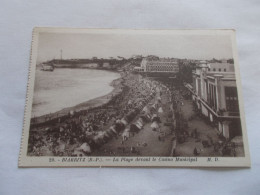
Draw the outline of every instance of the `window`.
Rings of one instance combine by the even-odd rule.
[[[213,71],[216,71],[215,67],[214,69],[213,67]]]
[[[239,112],[238,98],[237,93],[237,88],[235,87],[225,87],[226,104],[226,107],[227,111],[235,112]]]
[[[221,72],[221,68],[219,68],[219,72]]]
[[[226,68],[224,68],[224,72],[226,72]]]
[[[209,96],[208,98],[209,104],[211,107],[216,109],[217,107],[216,90],[216,86],[215,86],[211,84],[209,84],[208,94]]]

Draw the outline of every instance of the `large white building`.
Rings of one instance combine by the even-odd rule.
[[[212,122],[213,122],[217,125],[219,133],[227,139],[231,139],[236,136],[240,136],[242,132],[241,127],[239,108],[238,98],[237,87],[234,69],[234,65],[225,62],[221,63],[213,63],[207,64],[206,62],[202,62],[196,69],[193,73],[193,86],[187,85],[193,95],[193,99],[195,103],[198,110]]]
[[[160,72],[175,73],[179,72],[179,67],[178,63],[175,59],[165,58],[149,57],[142,59],[141,65],[140,67],[136,67],[133,69],[139,72]]]

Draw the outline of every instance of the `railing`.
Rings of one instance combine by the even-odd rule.
[[[209,110],[217,117],[222,118],[240,118],[240,114],[239,112],[223,111],[217,111],[213,106],[209,104],[209,102],[205,100],[198,96],[195,91],[186,86],[185,87],[195,95],[197,99],[198,100]]]

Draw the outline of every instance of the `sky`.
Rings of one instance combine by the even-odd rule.
[[[183,35],[179,34],[128,34],[124,33],[118,34],[82,33],[78,34],[64,33],[51,33],[41,32],[39,38],[37,63],[49,60],[61,58],[61,49],[62,51],[62,59],[93,58],[91,57],[105,58],[121,56],[122,57],[128,58],[134,55],[141,55],[145,56],[150,55],[155,55],[161,57],[167,57],[205,60],[214,58],[219,59],[225,59],[232,58],[232,49],[230,36],[226,35],[193,35],[189,34]]]

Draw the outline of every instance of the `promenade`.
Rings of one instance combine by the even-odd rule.
[[[169,156],[171,152],[172,144],[172,137],[173,137],[170,126],[165,126],[166,123],[170,123],[171,119],[167,117],[170,112],[169,94],[164,89],[161,96],[157,93],[153,99],[147,105],[154,105],[157,101],[158,97],[161,97],[161,103],[162,108],[163,112],[162,113],[158,112],[157,113],[161,121],[159,124],[159,128],[155,132],[151,126],[152,122],[151,121],[145,124],[141,130],[137,134],[131,135],[128,139],[124,141],[122,134],[105,144],[98,150],[94,151],[91,155],[96,156]],[[131,148],[135,148],[135,152],[131,152]],[[134,121],[139,118],[140,114],[138,114]]]
[[[212,143],[217,143],[219,140],[218,134],[216,129],[212,126],[207,123],[204,119],[199,116],[197,116],[193,109],[192,100],[183,100],[183,104],[181,107],[181,113],[183,117],[184,120],[187,121],[187,128],[185,128],[185,130],[188,134],[189,135],[185,138],[185,142],[181,143],[178,143],[176,149],[176,153],[181,156],[195,156],[194,151],[195,147],[196,148],[199,154],[197,155],[202,156],[220,156],[221,154],[217,152],[214,151],[214,148]],[[204,147],[201,141],[205,141],[209,143],[210,147]],[[196,130],[197,134],[197,135],[192,136],[192,135]]]
[[[220,141],[216,129],[194,112],[192,102],[189,98],[183,98],[186,93],[184,88],[179,86],[176,88],[166,83],[160,82],[150,78],[145,78],[138,74],[134,74],[129,71],[122,73],[121,82],[117,83],[120,87],[120,91],[110,97],[104,104],[97,107],[81,111],[66,117],[63,121],[59,121],[53,124],[48,124],[38,127],[32,127],[30,132],[28,150],[28,155],[33,156],[137,156],[222,156],[221,150],[216,150],[216,145]]]

